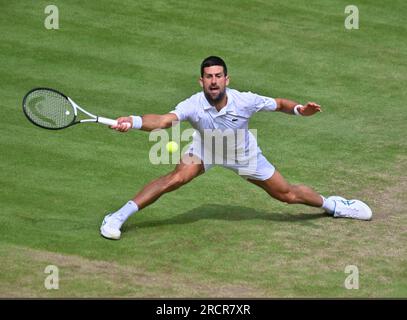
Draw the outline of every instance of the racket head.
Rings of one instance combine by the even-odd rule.
[[[23,112],[30,122],[42,128],[53,130],[63,129],[75,124],[77,112],[76,110],[69,101],[67,96],[57,90],[49,88],[34,88],[25,95],[23,99]]]

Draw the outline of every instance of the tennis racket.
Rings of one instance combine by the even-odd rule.
[[[99,123],[110,126],[117,125],[117,121],[115,120],[98,116],[91,113],[82,108],[78,105],[69,97],[54,89],[46,88],[34,88],[25,95],[23,99],[23,111],[26,117],[34,124],[42,128],[54,130],[63,129],[79,123]],[[78,111],[90,118],[80,120],[79,117]]]

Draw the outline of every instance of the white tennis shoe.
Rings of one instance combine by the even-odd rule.
[[[346,201],[346,199],[340,196],[331,196],[329,197],[325,200],[334,201],[334,200],[341,201]],[[333,212],[329,211],[330,210],[325,209],[325,212],[331,215],[333,215]]]
[[[102,236],[109,239],[119,240],[121,235],[121,233],[120,229],[122,225],[122,224],[121,220],[120,220],[111,213],[104,217],[100,230]]]
[[[350,218],[362,220],[370,220],[372,216],[372,212],[368,205],[361,201],[356,199],[350,200],[343,200],[341,199],[332,199],[335,203],[334,215],[333,216],[337,218]],[[335,198],[341,198],[340,196]]]

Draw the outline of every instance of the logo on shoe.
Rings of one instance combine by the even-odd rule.
[[[355,203],[355,201],[347,200],[339,200],[345,205],[350,206]]]

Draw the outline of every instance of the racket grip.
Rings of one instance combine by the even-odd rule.
[[[102,117],[98,117],[97,120],[98,123],[104,124],[110,126],[112,126],[117,125],[117,121],[112,119]]]

